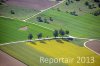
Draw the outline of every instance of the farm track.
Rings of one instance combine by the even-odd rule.
[[[8,45],[13,44],[24,42],[30,41],[30,40],[24,40],[22,41],[18,41],[14,42],[4,43],[0,44],[0,46]],[[37,39],[32,40],[31,41],[35,41],[46,40],[50,40],[56,38],[54,37],[49,37],[51,38],[47,38]],[[94,39],[82,38],[74,37],[70,36],[68,36],[72,38],[79,39],[85,39],[92,40],[96,40]],[[62,37],[55,37],[58,39],[61,39]],[[62,38],[67,38],[69,37],[64,37]]]
[[[43,10],[42,10],[38,13],[32,16],[30,16],[30,17],[23,20],[21,21],[25,21],[25,22],[31,18],[36,16],[48,10],[61,4],[66,0],[64,0],[60,2],[55,5]]]
[[[40,10],[42,11],[38,13],[25,19],[24,20],[20,20],[20,21],[32,24],[36,25],[40,27],[48,29],[53,31],[53,29],[48,28],[41,25],[39,25],[35,23],[31,23],[26,21],[29,20],[29,19],[34,17],[50,9],[57,6],[58,5],[62,4],[65,0],[64,0],[60,2],[55,5],[43,10]],[[0,16],[0,17],[12,19],[14,19],[16,18],[12,18],[4,16]]]

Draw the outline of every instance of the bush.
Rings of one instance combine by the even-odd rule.
[[[88,6],[89,4],[89,2],[85,2],[85,5]]]
[[[92,5],[89,5],[88,7],[89,9],[93,9]]]
[[[95,12],[94,15],[95,16],[99,16],[100,14],[100,10],[99,10]]]
[[[74,12],[70,12],[71,15],[78,16],[75,11]]]
[[[69,5],[67,1],[65,4],[68,5]]]
[[[12,13],[10,14],[15,14],[15,11],[13,10],[9,11]]]
[[[42,18],[40,17],[38,17],[36,18],[38,22],[43,22]]]
[[[58,7],[57,10],[57,11],[61,11]]]
[[[50,19],[48,20],[53,21],[53,18],[51,17],[48,18]]]

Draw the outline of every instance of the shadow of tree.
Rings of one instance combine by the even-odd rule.
[[[32,41],[33,42],[29,42],[32,44],[37,45],[36,42]]]
[[[43,40],[42,40],[39,42],[45,44],[47,43]]]
[[[62,40],[67,42],[71,42],[67,39],[63,38]]]
[[[56,39],[56,41],[60,43],[65,43],[60,39]]]

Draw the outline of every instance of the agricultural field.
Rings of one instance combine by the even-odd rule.
[[[27,42],[23,43],[12,44],[10,45],[0,46],[0,49],[14,57],[15,57],[19,60],[20,60],[30,66],[41,66],[39,65],[44,66],[52,66],[50,65],[57,66],[78,66],[76,65],[81,66],[96,66],[100,65],[99,60],[100,62],[100,56],[98,55],[97,55],[91,51],[84,47],[79,46],[69,42],[61,40],[46,40],[44,41],[39,41],[32,43],[28,42],[27,44]],[[74,63],[51,63],[53,64],[45,63],[40,63],[40,57],[55,58],[62,58],[62,57],[64,58],[71,57],[76,59],[72,62]],[[92,55],[95,59],[95,62],[93,63],[76,63],[77,57],[92,57]]]
[[[47,0],[5,0],[6,2],[1,4],[0,2],[0,66],[98,66],[100,65],[99,60],[100,62],[100,16],[99,12],[100,13],[99,3],[95,2],[92,0],[79,0],[81,1],[72,0]],[[61,61],[59,62],[54,63],[54,62],[48,59],[56,59],[63,58],[63,59],[58,60]],[[68,58],[71,60],[65,60],[68,63],[60,62],[65,59],[64,58]],[[42,62],[44,61],[40,60],[44,58],[46,58],[45,61],[47,62]]]
[[[1,29],[0,30],[0,43],[5,43],[14,41],[18,41],[27,40],[28,33],[29,35],[30,33],[34,34],[34,39],[38,38],[37,37],[37,34],[40,32],[44,34],[43,37],[50,36],[48,35],[52,36],[52,31],[50,30],[44,29],[46,28],[40,28],[42,27],[33,24],[27,23],[17,20],[13,20],[5,18],[0,18],[0,26],[1,24],[0,28],[3,28]]]
[[[39,12],[44,9],[49,7],[57,3],[58,2],[46,0],[27,0],[29,1],[25,0],[7,0],[9,1],[4,0],[7,1],[3,4],[5,5],[0,5],[0,16],[4,16],[17,19],[22,20],[27,18]],[[16,13],[15,14],[11,14],[11,10],[12,10]]]
[[[58,30],[62,28],[62,29],[67,30],[71,31],[70,32],[70,35],[77,37],[89,38],[93,38],[100,39],[100,32],[99,28],[100,30],[99,24],[100,26],[100,16],[95,16],[89,13],[92,13],[97,10],[100,9],[100,8],[97,7],[96,9],[89,9],[83,4],[87,1],[85,0],[86,1],[81,0],[81,1],[77,3],[75,0],[75,2],[70,4],[71,5],[65,6],[64,6],[66,2],[66,1],[60,5],[58,5],[58,6],[51,9],[36,16],[35,17],[28,20],[26,20],[26,21],[38,24],[49,28],[54,29],[52,30],[58,29]],[[83,11],[85,11],[88,13],[85,13],[81,11],[74,11],[76,12],[80,12],[75,14],[78,16],[76,16],[69,13],[72,12],[75,10],[80,10],[77,8],[82,8],[84,7]],[[48,19],[47,20],[48,23],[42,22],[38,22],[37,17],[41,17],[42,20]],[[53,21],[50,21],[50,18],[51,16]],[[66,10],[64,9],[69,10],[68,12],[64,11]],[[81,4],[84,6],[79,6]],[[97,5],[98,4],[94,5],[97,6]],[[94,2],[89,2],[92,3]],[[76,7],[71,7],[74,6]],[[57,9],[58,8],[60,9]],[[71,10],[72,9],[74,10]],[[85,10],[86,9],[88,10]]]

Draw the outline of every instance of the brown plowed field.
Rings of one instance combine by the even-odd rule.
[[[28,8],[32,8],[40,10],[43,9],[47,8],[57,3],[58,2],[47,0],[8,0],[7,3],[9,5],[23,7]]]
[[[28,66],[26,65],[12,57],[5,53],[1,51],[0,52],[0,66]]]
[[[100,54],[100,40],[92,40],[94,41],[90,41],[86,43],[86,46],[97,53]]]

